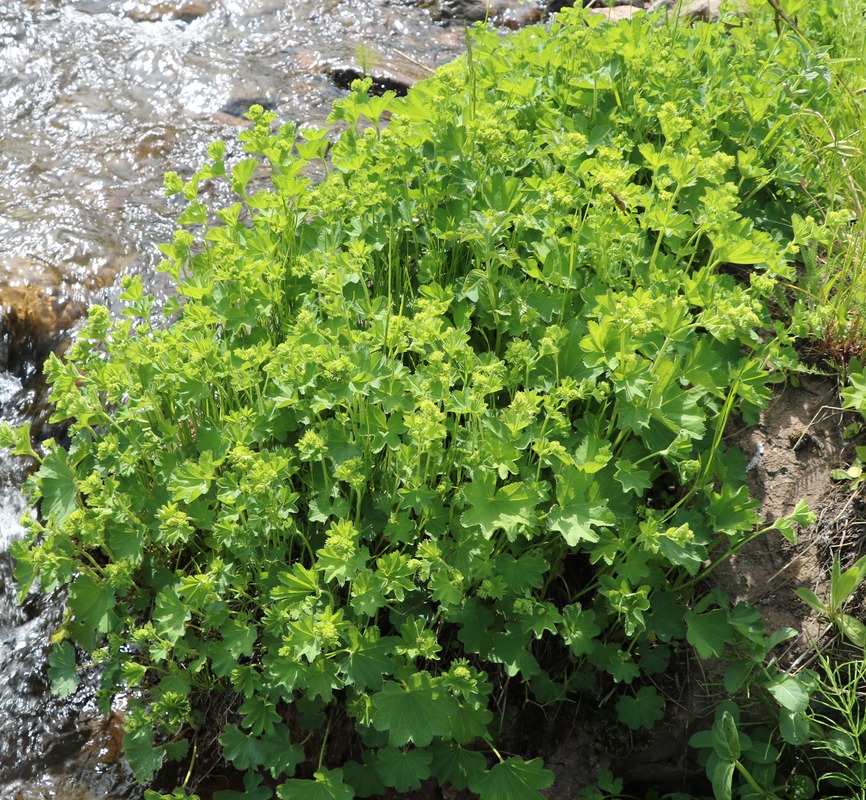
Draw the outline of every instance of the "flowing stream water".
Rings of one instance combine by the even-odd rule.
[[[187,174],[203,162],[208,144],[218,138],[229,142],[229,154],[241,152],[234,141],[249,105],[256,102],[301,125],[322,125],[332,103],[358,73],[369,72],[382,87],[409,85],[462,52],[465,20],[489,14],[506,28],[540,19],[543,0],[476,2],[423,0],[1,0],[0,5],[0,420],[32,421],[38,439],[51,435],[39,364],[71,334],[90,303],[116,308],[119,276],[140,273],[148,290],[159,296],[170,290],[153,268],[160,258],[156,245],[170,239],[177,210],[162,194],[162,177],[167,169]],[[8,546],[22,532],[18,520],[27,503],[19,490],[28,468],[0,452],[0,800],[36,798],[129,798],[138,796],[121,759],[116,758],[120,728],[115,720],[98,717],[86,688],[62,703],[50,696],[46,674],[47,641],[62,612],[63,597],[32,593],[19,605]]]

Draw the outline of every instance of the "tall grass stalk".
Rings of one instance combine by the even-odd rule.
[[[798,21],[815,47],[827,48],[830,70],[830,80],[824,108],[813,110],[799,122],[804,138],[812,143],[821,167],[822,185],[802,187],[814,198],[816,222],[827,224],[829,230],[826,245],[818,251],[804,255],[805,275],[801,285],[803,294],[797,309],[806,316],[808,333],[820,342],[824,355],[841,363],[862,355],[866,349],[866,279],[863,246],[866,224],[863,214],[866,199],[866,17],[862,3],[851,0],[812,3]]]

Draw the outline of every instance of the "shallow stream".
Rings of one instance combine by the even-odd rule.
[[[353,76],[365,71],[386,87],[408,86],[462,51],[465,20],[488,14],[506,28],[540,19],[542,0],[494,1],[486,13],[483,2],[412,0],[4,0],[0,5],[0,420],[31,419],[42,437],[51,433],[41,425],[47,414],[38,365],[72,332],[89,304],[101,303],[115,309],[119,276],[140,273],[148,290],[160,296],[169,288],[153,268],[160,258],[156,245],[170,239],[177,210],[162,194],[164,171],[190,172],[204,161],[207,145],[218,138],[233,143],[249,105],[256,102],[301,125],[320,125]],[[0,454],[0,800],[35,798],[129,798],[137,795],[115,753],[119,730],[111,719],[95,722],[99,734],[82,752],[96,717],[86,690],[64,703],[49,697],[46,675],[47,642],[62,610],[63,598],[32,594],[19,606],[8,547],[21,532],[18,520],[26,505],[19,488],[27,468]]]

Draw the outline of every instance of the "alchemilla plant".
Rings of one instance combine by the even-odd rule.
[[[342,131],[330,148],[327,180],[311,186],[303,167],[325,157],[332,132],[274,125],[274,115],[254,106],[241,139],[249,157],[228,165],[221,142],[191,180],[168,174],[166,190],[187,202],[162,267],[177,281],[177,297],[158,310],[137,279],[126,281],[121,321],[96,306],[71,351],[47,364],[58,420],[69,421],[69,451],[48,441],[28,490],[40,508],[15,551],[21,591],[69,586],[68,610],[51,655],[53,682],[60,692],[73,691],[83,664],[100,666],[102,704],[126,698],[126,754],[141,781],[149,781],[168,759],[189,763],[214,745],[245,778],[245,791],[220,797],[341,800],[415,788],[429,778],[490,800],[532,800],[553,781],[541,762],[502,751],[499,731],[516,695],[542,706],[577,693],[617,697],[606,712],[630,729],[650,728],[663,717],[667,701],[650,679],[683,653],[736,659],[735,685],[750,679],[783,716],[798,712],[810,678],[780,673],[771,650],[788,632],[769,636],[755,608],[698,591],[706,571],[766,530],[744,485],[745,459],[722,444],[731,417],[754,423],[791,352],[772,302],[796,276],[792,215],[808,216],[818,166],[798,123],[829,92],[826,59],[796,36],[744,17],[688,27],[639,15],[622,25],[599,24],[579,10],[565,10],[547,30],[532,27],[504,40],[481,26],[470,32],[468,55],[412,89],[406,98],[368,96],[369,82],[358,82],[330,116]],[[708,766],[714,785],[728,785],[746,747],[730,745]],[[228,181],[237,201],[225,207],[207,205],[200,190],[211,181]],[[811,515],[802,507],[770,526],[790,537]],[[28,432],[5,431],[5,440],[30,453]]]

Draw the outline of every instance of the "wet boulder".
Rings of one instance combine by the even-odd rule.
[[[25,383],[39,375],[43,363],[50,353],[58,348],[66,333],[83,314],[85,310],[84,302],[58,296],[48,287],[18,286],[4,286],[0,281],[0,370],[14,375]]]

